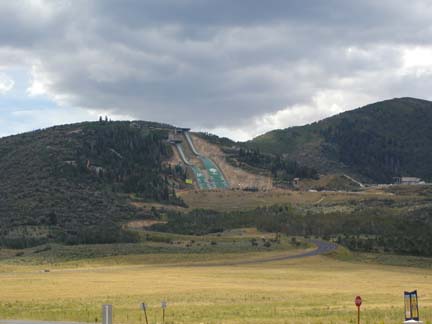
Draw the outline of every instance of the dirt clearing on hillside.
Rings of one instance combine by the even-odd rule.
[[[126,227],[132,229],[141,229],[150,227],[156,224],[164,224],[168,223],[166,221],[152,220],[134,220],[136,221],[132,221],[127,224]]]

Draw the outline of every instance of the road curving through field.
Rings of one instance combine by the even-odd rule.
[[[228,262],[221,263],[207,264],[197,264],[191,265],[192,267],[197,266],[195,267],[230,266],[266,263],[271,262],[282,261],[294,259],[298,259],[315,256],[326,254],[337,249],[338,245],[330,242],[314,239],[308,241],[316,246],[316,249],[302,252],[302,253],[291,255],[281,255],[251,260],[244,260]]]

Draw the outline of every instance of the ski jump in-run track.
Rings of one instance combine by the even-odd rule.
[[[204,170],[202,170],[199,166],[195,165],[188,160],[180,143],[176,143],[176,147],[183,161],[186,165],[190,166],[195,175],[198,185],[202,189],[224,189],[229,187],[229,185],[219,168],[216,165],[211,159],[201,154],[196,148],[193,143],[192,138],[187,130],[183,134],[192,152],[202,163]]]

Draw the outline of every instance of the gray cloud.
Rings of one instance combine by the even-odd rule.
[[[141,119],[156,120],[206,129],[242,129],[251,136],[275,126],[282,127],[292,125],[295,121],[274,122],[270,115],[279,116],[278,112],[291,109],[300,121],[309,121],[333,113],[335,109],[322,107],[323,103],[331,106],[336,95],[340,109],[353,108],[367,100],[376,100],[388,97],[412,94],[429,98],[430,74],[404,67],[404,50],[432,46],[432,12],[430,2],[417,0],[353,1],[336,0],[322,1],[282,1],[175,0],[117,1],[113,0],[37,1],[1,2],[0,50],[20,53],[24,63],[33,66],[35,78],[52,98],[64,106],[106,111]],[[268,123],[251,127],[255,123]]]

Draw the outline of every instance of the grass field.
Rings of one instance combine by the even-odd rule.
[[[291,238],[284,236],[277,241],[275,234],[258,232],[254,229],[240,229],[204,236],[194,236],[149,232],[140,229],[141,223],[128,224],[140,234],[141,242],[133,244],[66,246],[54,244],[17,251],[0,248],[0,319],[24,319],[93,322],[101,322],[101,305],[108,302],[114,305],[115,323],[141,324],[145,322],[138,305],[145,301],[149,306],[150,324],[161,323],[160,300],[168,300],[166,323],[240,323],[280,323],[343,324],[356,322],[355,295],[363,296],[362,323],[377,324],[403,323],[403,291],[418,289],[421,319],[426,323],[432,324],[432,260],[427,258],[405,257],[383,254],[349,253],[342,249],[334,255],[265,263],[230,265],[234,260],[256,260],[275,256],[296,254],[310,246],[292,244]],[[291,204],[298,207],[319,210],[348,209],[369,204],[373,206],[391,206],[398,209],[431,204],[430,188],[397,187],[390,190],[372,189],[358,193],[338,192],[303,192],[280,190],[265,192],[228,191],[202,192],[189,191],[180,194],[192,209],[200,207],[226,211],[278,204]],[[164,208],[138,202],[142,208]]]
[[[100,321],[100,308],[103,303],[114,303],[115,323],[144,323],[138,304],[144,301],[149,305],[149,323],[161,323],[160,300],[168,300],[166,323],[354,323],[356,314],[353,299],[359,293],[363,298],[363,323],[401,323],[403,315],[403,290],[419,289],[420,313],[425,323],[431,323],[432,311],[432,269],[392,266],[373,263],[363,263],[361,256],[353,257],[346,253],[338,253],[338,258],[322,256],[293,260],[250,265],[230,266],[226,265],[212,266],[213,260],[222,263],[234,258],[254,258],[282,253],[276,250],[271,252],[223,253],[213,253],[208,261],[200,253],[180,254],[151,254],[116,256],[94,259],[89,263],[85,260],[50,264],[50,272],[42,272],[48,265],[9,263],[0,263],[1,273],[0,318],[83,321],[88,322]],[[288,253],[297,253],[293,249]],[[201,266],[194,266],[197,261]]]
[[[222,191],[187,191],[179,192],[179,196],[187,203],[190,209],[197,208],[212,209],[222,211],[253,209],[258,207],[267,206],[271,206],[277,204],[289,204],[299,207],[307,206],[315,208],[322,208],[331,210],[335,207],[339,208],[356,208],[360,204],[399,204],[420,205],[429,204],[431,196],[429,192],[423,195],[416,192],[395,191],[395,193],[379,188],[372,188],[367,190],[356,192],[324,192],[319,192],[297,191],[278,189],[256,192],[250,192],[238,190]],[[420,190],[423,188],[419,187],[414,189]]]
[[[133,264],[170,264],[170,263],[220,260],[223,253],[225,260],[248,258],[261,255],[264,251],[267,255],[273,252],[280,253],[294,252],[300,248],[310,248],[309,244],[298,238],[293,245],[292,238],[284,235],[278,236],[278,241],[276,234],[259,232],[254,228],[242,228],[208,235],[198,236],[153,232],[137,230],[141,238],[140,243],[104,244],[82,245],[68,246],[57,244],[52,244],[21,250],[0,249],[0,273],[5,265],[18,269],[22,266],[32,266],[45,265],[55,267],[75,267],[85,265],[93,266],[104,265]]]

